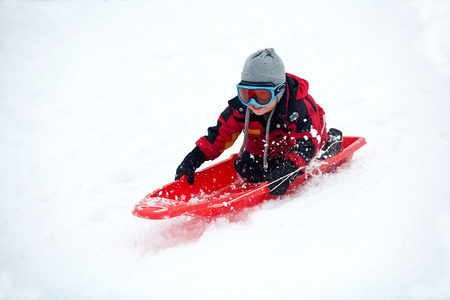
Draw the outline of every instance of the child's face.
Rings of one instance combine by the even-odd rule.
[[[251,111],[257,115],[263,115],[271,111],[275,106],[278,100],[279,99],[275,99],[273,102],[268,105],[264,107],[260,107],[252,104],[247,107],[251,109]]]

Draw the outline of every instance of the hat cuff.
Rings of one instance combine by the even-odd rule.
[[[267,83],[268,82],[272,83],[276,85],[280,84],[286,81],[286,78],[276,78],[262,75],[248,74],[243,74],[241,75],[241,79],[242,81],[253,82],[259,82],[263,83],[263,82]]]

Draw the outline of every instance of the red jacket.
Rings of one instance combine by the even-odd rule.
[[[323,110],[308,93],[308,82],[287,72],[286,76],[287,88],[283,96],[276,106],[271,121],[269,133],[268,158],[281,158],[290,159],[300,168],[308,163],[327,140],[327,133]],[[207,160],[213,160],[222,154],[225,149],[231,147],[244,128],[246,108],[236,96],[228,102],[229,106],[221,113],[216,126],[208,128],[208,134],[198,140],[196,144],[205,155]],[[262,157],[264,153],[266,122],[263,116],[259,116],[251,113],[248,139],[245,150],[255,155]]]

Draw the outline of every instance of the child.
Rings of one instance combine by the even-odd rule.
[[[185,158],[177,169],[175,180],[179,179],[186,174],[189,185],[194,183],[194,172],[207,160],[213,160],[220,156],[226,148],[230,148],[243,130],[244,140],[239,156],[234,163],[235,170],[245,179],[252,182],[261,182],[268,181],[270,194],[276,196],[283,195],[297,176],[302,173],[299,169],[307,165],[317,154],[327,141],[327,133],[323,110],[308,93],[308,81],[286,72],[282,61],[272,48],[267,48],[256,52],[249,56],[244,65],[241,75],[241,81],[237,86],[237,96],[228,101],[228,107],[221,113],[216,126],[208,128],[208,134],[197,141],[196,146]],[[340,140],[342,140],[341,132],[337,132]]]

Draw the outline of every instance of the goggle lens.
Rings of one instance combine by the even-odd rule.
[[[244,88],[239,88],[239,95],[241,99],[244,103],[249,103],[252,98],[258,103],[262,105],[265,105],[269,103],[272,99],[272,94],[270,90],[264,89],[256,89],[252,90]]]

